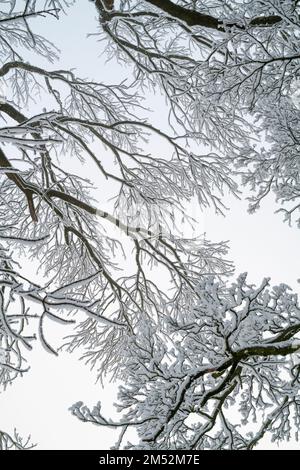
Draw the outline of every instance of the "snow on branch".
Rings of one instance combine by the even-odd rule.
[[[140,325],[139,332],[128,345],[123,354],[125,383],[119,387],[118,411],[123,415],[118,424],[111,423],[98,413],[98,407],[90,410],[80,402],[72,408],[73,414],[83,421],[87,421],[103,426],[133,426],[137,429],[139,441],[125,444],[125,448],[144,449],[252,449],[268,432],[274,441],[281,441],[292,435],[293,419],[299,426],[299,407],[300,309],[297,296],[285,285],[270,288],[268,278],[257,288],[248,284],[246,275],[241,275],[233,285],[225,286],[212,278],[206,281],[199,281],[199,301],[193,310],[186,311],[184,317],[177,321],[166,317],[164,327],[159,329],[146,323]]]

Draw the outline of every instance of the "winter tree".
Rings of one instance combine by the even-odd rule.
[[[300,405],[300,371],[299,358],[300,342],[298,334],[300,330],[300,312],[297,296],[289,292],[289,288],[285,284],[269,289],[269,279],[265,279],[259,287],[249,285],[244,273],[229,287],[212,279],[200,281],[197,287],[198,302],[187,314],[184,308],[180,317],[176,318],[169,316],[159,328],[152,322],[142,322],[139,326],[139,331],[124,350],[123,368],[128,381],[119,390],[118,410],[125,415],[120,422],[114,422],[102,412],[100,402],[91,410],[78,401],[72,408],[72,413],[81,420],[105,427],[121,427],[122,431],[118,443],[118,448],[125,439],[127,430],[132,427],[136,428],[139,439],[137,443],[127,442],[124,448],[145,449],[252,449],[269,432],[273,441],[278,442],[293,437],[293,431],[299,427]]]
[[[95,2],[100,15],[101,29],[112,54],[118,54],[120,60],[132,64],[138,81],[161,89],[166,96],[170,107],[170,120],[201,141],[203,137],[209,144],[218,148],[241,177],[243,182],[254,194],[250,197],[249,212],[259,209],[260,203],[270,192],[274,192],[277,200],[282,206],[277,210],[284,213],[284,219],[291,223],[293,217],[299,226],[299,123],[300,109],[298,96],[300,87],[299,22],[300,5],[298,1],[289,0],[243,1],[229,1],[141,0],[110,2],[110,7],[100,0]]]
[[[77,78],[71,71],[42,68],[26,61],[26,49],[54,63],[56,56],[55,47],[33,32],[29,23],[31,16],[59,15],[60,2],[26,2],[26,10],[2,12],[2,65],[0,72],[6,92],[0,106],[2,120],[0,160],[1,166],[1,266],[4,325],[14,344],[4,346],[10,351],[6,374],[22,372],[22,354],[19,347],[30,348],[35,335],[27,337],[25,325],[31,323],[30,304],[35,303],[33,318],[37,320],[40,339],[49,351],[55,353],[44,334],[43,324],[46,317],[61,322],[72,322],[77,311],[83,312],[86,318],[77,340],[89,341],[92,331],[110,347],[103,353],[108,363],[114,360],[116,349],[131,332],[140,315],[161,315],[170,300],[151,280],[147,263],[163,266],[174,286],[174,309],[182,296],[189,296],[200,274],[223,274],[231,271],[231,265],[221,257],[227,249],[223,243],[211,243],[204,240],[183,240],[172,225],[172,234],[168,227],[176,216],[176,211],[184,218],[183,202],[196,194],[202,205],[212,203],[219,210],[223,209],[220,194],[224,186],[234,191],[236,186],[220,157],[212,152],[205,155],[192,154],[186,147],[187,136],[172,136],[146,122],[138,116],[139,103],[126,84],[113,86]],[[65,169],[71,158],[89,162],[98,173],[97,179],[110,180],[116,184],[115,209],[119,218],[102,210],[89,193],[91,182]],[[132,242],[129,250],[133,249],[133,271],[129,276],[120,274],[121,268],[114,259],[123,249],[120,241],[105,234],[102,222],[114,225],[117,235],[123,234]],[[141,146],[154,134],[167,143],[170,158],[148,154]],[[22,274],[21,260],[35,259],[45,274],[45,282],[39,284]],[[37,114],[25,115],[34,94],[48,93],[50,110],[44,109],[43,98],[37,102]],[[107,169],[100,155],[104,148],[109,151],[108,159],[114,159],[113,170]],[[138,226],[131,225],[138,209],[141,213]],[[16,318],[10,314],[10,306],[14,311],[19,310]],[[164,221],[164,228],[158,223],[159,217]]]
[[[191,222],[185,207],[194,198],[201,207],[225,213],[224,193],[238,194],[238,173],[257,193],[251,204],[254,209],[272,187],[281,201],[297,200],[297,107],[289,95],[297,69],[297,2],[210,3],[206,2],[104,1],[86,2],[98,16],[99,37],[106,41],[105,51],[130,66],[127,80],[114,84],[77,76],[76,72],[58,66],[59,52],[56,46],[35,31],[35,21],[46,22],[70,13],[73,2],[60,0],[9,1],[2,4],[0,15],[0,84],[1,88],[0,171],[0,380],[3,388],[28,371],[29,352],[37,338],[50,354],[59,354],[46,336],[49,321],[74,327],[65,346],[70,352],[79,347],[85,360],[96,369],[100,378],[106,374],[123,379],[124,385],[120,391],[120,406],[125,414],[119,424],[103,416],[99,406],[91,411],[79,403],[71,409],[83,421],[124,428],[137,426],[141,448],[252,448],[267,430],[278,440],[293,427],[291,418],[299,419],[297,350],[300,313],[295,295],[283,285],[269,292],[266,280],[259,289],[248,285],[244,276],[230,287],[225,278],[232,273],[232,264],[226,259],[227,243],[208,241],[205,235],[193,240],[182,235],[182,224]],[[152,122],[141,98],[143,87],[159,88],[168,99],[169,120],[163,128]],[[244,437],[226,410],[236,406],[242,411],[242,419],[249,423],[257,415],[265,415],[263,427]],[[108,181],[115,195],[111,212],[102,207],[98,192]],[[0,447],[27,448],[31,443],[0,432]],[[86,163],[93,168],[94,180],[73,169]],[[255,146],[263,138],[267,143]]]
[[[0,431],[0,450],[28,450],[33,448],[35,446],[30,443],[30,437],[29,439],[25,441],[21,438],[15,430],[14,436],[11,436],[5,432]]]

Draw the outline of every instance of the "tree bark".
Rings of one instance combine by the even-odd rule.
[[[224,22],[212,16],[198,12],[198,11],[188,9],[176,4],[169,0],[144,0],[148,3],[158,8],[173,17],[185,22],[188,26],[201,26],[206,28],[213,29],[223,32],[225,31]],[[271,26],[283,20],[278,14],[265,17],[258,17],[251,19],[248,26],[259,26],[257,27]],[[242,30],[245,29],[243,25],[236,23],[226,23],[226,27],[235,27]]]

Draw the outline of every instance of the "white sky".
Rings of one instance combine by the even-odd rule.
[[[71,415],[67,408],[80,399],[91,407],[100,399],[103,404],[103,413],[109,417],[112,412],[111,404],[116,396],[116,385],[107,383],[103,389],[99,383],[95,384],[95,373],[78,360],[78,355],[62,353],[57,358],[49,354],[37,344],[28,358],[32,369],[23,378],[16,381],[0,396],[0,428],[11,433],[15,427],[21,435],[26,436],[31,433],[33,442],[38,442],[38,449],[107,449],[115,443],[117,436],[114,430],[81,423]],[[208,239],[213,241],[230,240],[230,250],[228,258],[234,261],[237,273],[248,271],[251,282],[258,283],[263,277],[270,276],[274,284],[284,282],[299,292],[297,280],[300,276],[298,254],[300,229],[292,228],[282,222],[281,215],[273,213],[277,208],[271,199],[265,201],[257,214],[249,216],[246,211],[247,203],[230,198],[226,202],[231,208],[226,218],[216,216],[207,210],[204,215],[195,206],[194,215],[199,219]],[[105,64],[104,59],[100,57],[103,45],[96,42],[96,37],[86,38],[87,34],[97,32],[97,23],[93,5],[81,1],[78,7],[73,8],[68,16],[59,21],[44,19],[35,20],[33,24],[41,33],[60,46],[62,51],[60,67],[75,68],[79,75],[97,80],[114,82],[122,79],[122,70],[112,63]],[[50,333],[58,345],[57,335],[64,336],[67,332],[66,327],[54,325],[59,331],[52,329]],[[297,448],[297,444],[292,442],[288,444],[282,444],[279,448]],[[270,447],[269,441],[264,441],[263,448]],[[48,68],[58,68],[52,65]],[[101,200],[107,199],[102,195]]]

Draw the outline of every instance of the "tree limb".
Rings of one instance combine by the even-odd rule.
[[[226,23],[226,29],[224,26],[225,21],[206,14],[204,14],[194,10],[188,9],[176,4],[169,0],[159,1],[161,0],[144,0],[149,4],[153,5],[168,14],[174,17],[190,26],[199,26],[224,32],[228,28],[235,27],[242,30],[246,28],[238,23]],[[283,20],[278,14],[265,17],[258,17],[251,19],[248,26],[257,27],[262,27],[271,26]]]

